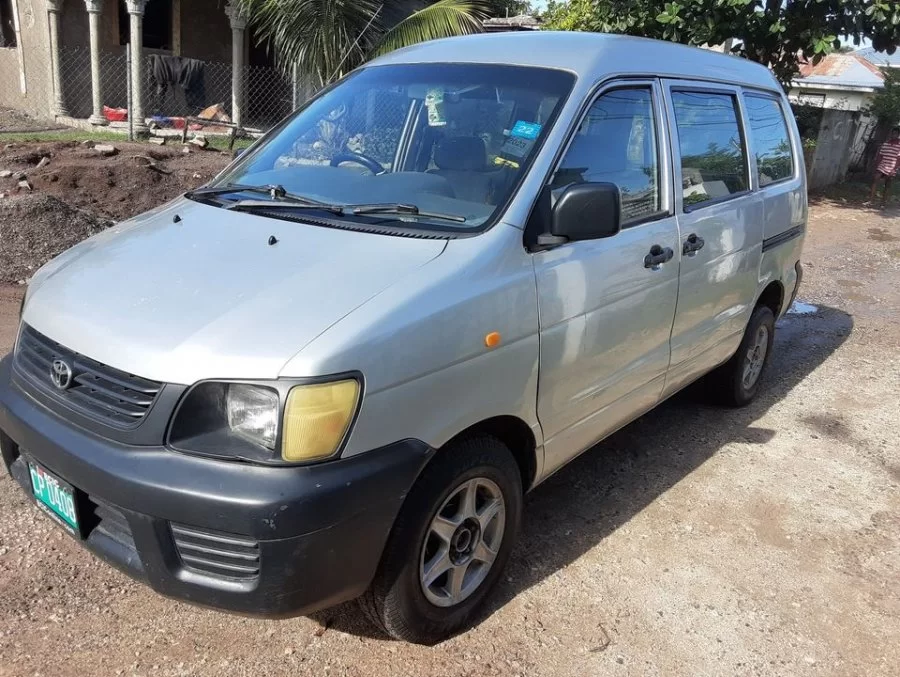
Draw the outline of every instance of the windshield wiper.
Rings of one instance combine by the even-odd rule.
[[[420,210],[416,205],[400,203],[350,204],[344,205],[310,201],[295,202],[291,201],[271,202],[259,200],[243,200],[230,205],[227,209],[234,210],[245,210],[279,208],[319,210],[330,212],[339,216],[347,216],[388,214],[394,214],[462,223],[466,222],[466,218],[461,216]]]
[[[413,204],[399,203],[378,203],[372,204],[345,205],[344,209],[355,215],[380,214],[395,214],[408,215],[434,219],[451,221],[461,223],[466,222],[466,218],[461,216],[450,214],[420,210],[417,205]]]
[[[326,206],[326,203],[302,196],[287,192],[283,186],[277,184],[260,186],[236,184],[227,184],[229,185],[196,189],[187,193],[187,197],[213,197],[231,193],[244,192],[268,194],[272,201],[281,201],[293,205]]]

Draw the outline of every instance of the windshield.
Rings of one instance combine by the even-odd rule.
[[[290,204],[279,204],[279,211],[316,210],[315,202],[330,206],[333,213],[361,222],[390,220],[392,225],[459,230],[478,229],[507,201],[543,139],[572,86],[575,77],[568,73],[548,69],[476,64],[405,64],[364,68],[324,93],[284,124],[277,133],[247,155],[210,187],[216,189],[231,185],[276,187],[296,199]],[[223,205],[253,197],[253,206],[259,207],[260,196],[238,191],[217,194]],[[339,206],[363,205],[365,209],[335,209]],[[266,209],[266,216],[279,216]],[[309,202],[299,206],[299,197]]]

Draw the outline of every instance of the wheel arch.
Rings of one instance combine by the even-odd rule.
[[[759,296],[754,307],[765,306],[771,309],[776,319],[779,318],[783,307],[785,296],[785,289],[783,283],[779,280],[773,280],[765,287]]]
[[[537,446],[534,434],[526,422],[520,418],[510,415],[501,415],[479,421],[460,432],[439,448],[435,457],[461,439],[484,435],[495,437],[503,443],[510,451],[519,469],[522,482],[523,492],[527,492],[533,485],[537,472]]]

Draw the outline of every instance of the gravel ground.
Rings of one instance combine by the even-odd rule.
[[[352,604],[305,618],[277,622],[234,617],[161,598],[90,556],[26,501],[7,476],[0,479],[0,675],[289,675],[418,676],[707,674],[896,675],[900,657],[900,471],[898,395],[900,387],[900,211],[884,212],[823,200],[814,206],[804,258],[807,275],[801,297],[816,308],[808,314],[790,314],[779,324],[774,357],[759,401],[740,411],[725,411],[704,406],[691,391],[680,395],[584,455],[529,495],[520,545],[482,623],[433,649],[385,640],[360,619]],[[14,339],[19,289],[0,287],[0,352]]]

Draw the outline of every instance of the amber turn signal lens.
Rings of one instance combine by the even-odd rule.
[[[492,348],[498,346],[501,342],[501,336],[499,332],[491,332],[485,336],[485,344],[488,348]]]
[[[355,380],[337,381],[339,382],[297,386],[290,391],[285,408],[283,425],[282,458],[289,462],[303,462],[327,458],[335,453],[346,435],[358,403],[360,391],[359,383]]]

